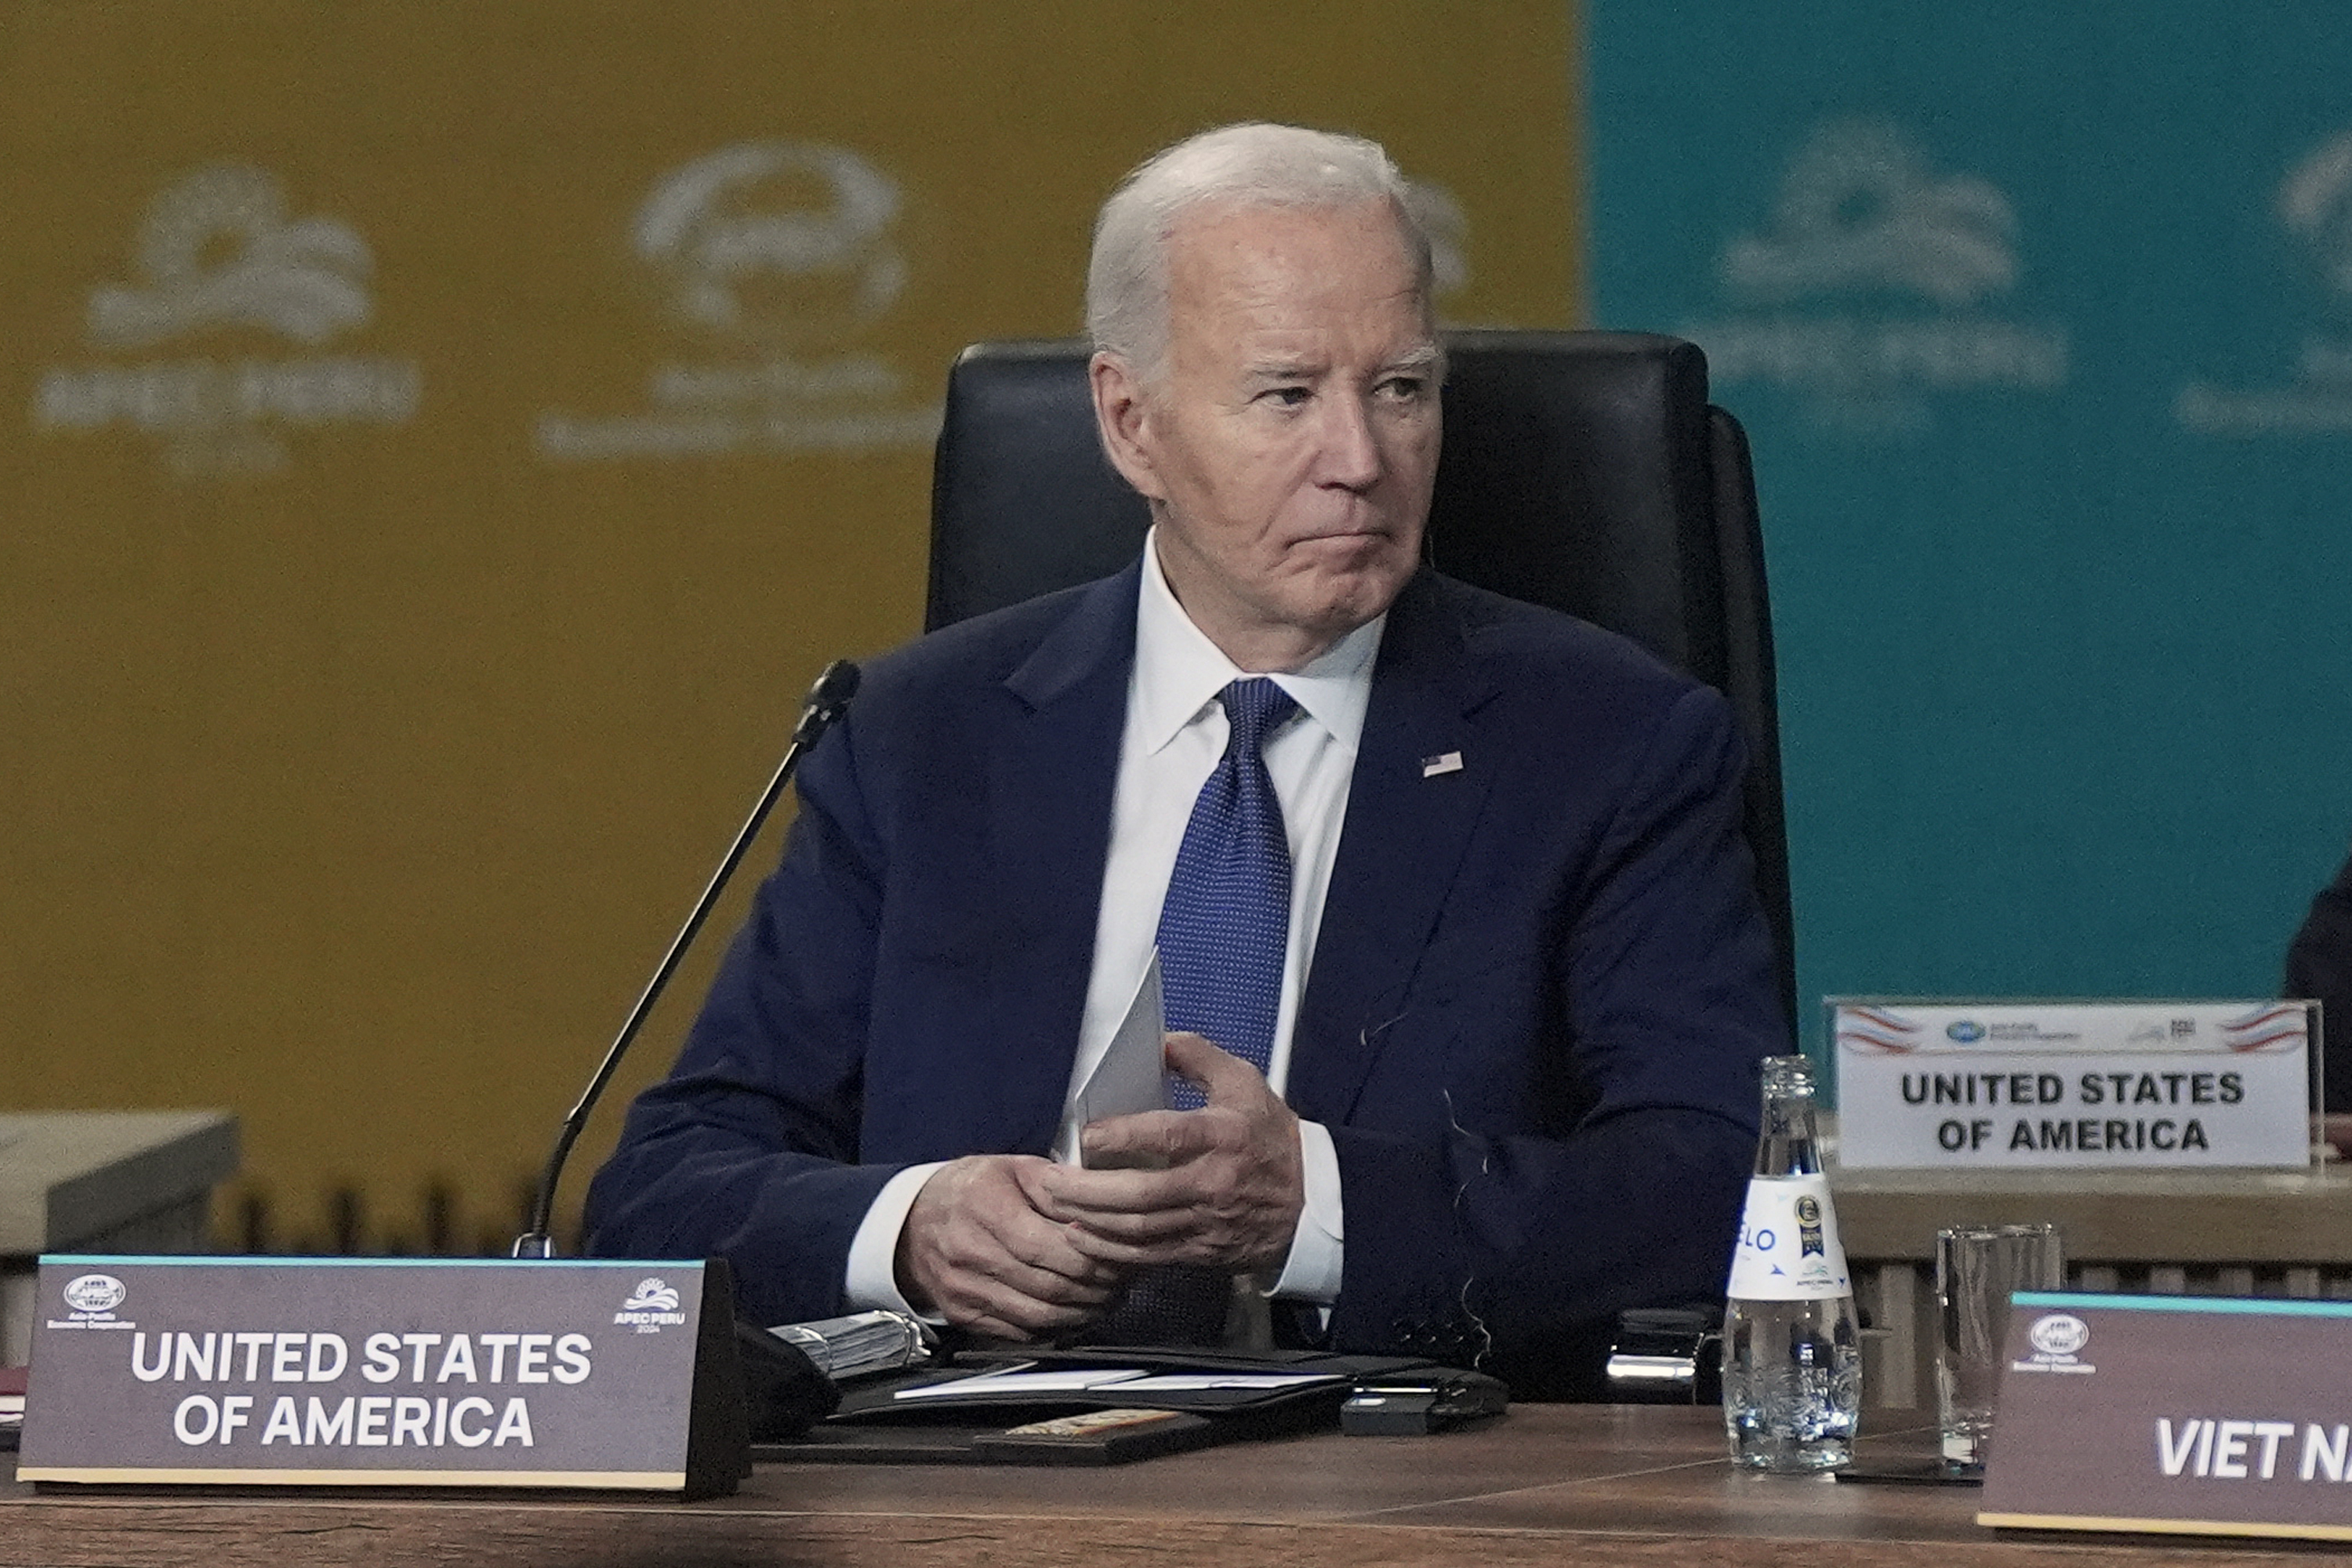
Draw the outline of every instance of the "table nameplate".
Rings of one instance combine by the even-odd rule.
[[[1836,1051],[1841,1166],[1855,1169],[2128,1169],[2306,1168],[2312,1163],[2312,1005],[2301,1002],[2003,1002],[1831,998],[1831,1031]]]
[[[748,1453],[724,1264],[634,1261],[52,1256],[41,1259],[19,1479],[66,1483],[597,1488],[713,1495],[733,1489]]]
[[[2352,1360],[2352,1302],[2024,1292],[2014,1295],[2008,1351],[1979,1523],[2025,1528],[2263,1535],[2352,1541],[2352,1385],[2336,1371]]]

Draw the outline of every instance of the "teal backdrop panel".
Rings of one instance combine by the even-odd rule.
[[[2103,0],[1928,8],[1833,0],[1785,8],[1730,0],[1590,0],[1586,32],[1594,325],[1677,331],[1707,350],[1716,394],[1752,435],[1777,623],[1801,991],[2036,996],[2271,994],[2288,939],[2352,835],[2352,13],[2335,4]]]

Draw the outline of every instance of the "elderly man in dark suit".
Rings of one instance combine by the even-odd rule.
[[[1719,1293],[1754,1139],[1755,1059],[1787,1047],[1739,817],[1743,752],[1723,700],[1611,634],[1436,576],[1421,550],[1440,441],[1443,354],[1429,310],[1430,255],[1388,157],[1368,142],[1255,124],[1196,136],[1139,168],[1101,213],[1087,286],[1094,398],[1105,449],[1155,519],[1141,558],[1118,576],[937,632],[871,665],[856,709],[809,761],[793,832],[670,1078],[643,1096],[590,1196],[591,1247],[608,1254],[730,1256],[747,1310],[770,1321],[900,1305],[992,1338],[1200,1339],[1246,1332],[1255,1309],[1280,1338],[1481,1362],[1536,1385],[1621,1308]],[[1082,1123],[1076,1100],[1157,952],[1180,1107]]]

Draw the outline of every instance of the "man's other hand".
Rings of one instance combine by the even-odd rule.
[[[1173,1032],[1165,1038],[1168,1066],[1203,1089],[1208,1102],[1198,1110],[1154,1111],[1104,1119],[1081,1130],[1081,1152],[1089,1167],[1108,1162],[1163,1163],[1165,1169],[1099,1169],[1052,1165],[1036,1179],[1046,1215],[1073,1223],[1072,1242],[1098,1263],[1124,1269],[1179,1261],[1238,1272],[1278,1268],[1287,1256],[1305,1202],[1298,1120],[1255,1068],[1196,1034]]]
[[[1042,1176],[1055,1169],[1049,1161],[1027,1155],[979,1155],[951,1161],[925,1182],[901,1227],[895,1263],[900,1289],[918,1310],[940,1313],[952,1324],[992,1338],[1019,1341],[1045,1340],[1083,1325],[1099,1312],[1126,1275],[1114,1264],[1080,1251],[1070,1226],[1041,1213]]]

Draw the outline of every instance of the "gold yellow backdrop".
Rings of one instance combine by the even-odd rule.
[[[0,13],[0,1106],[226,1106],[245,1119],[249,1177],[221,1228],[284,1247],[329,1244],[331,1191],[359,1194],[361,1246],[475,1245],[512,1227],[516,1191],[780,749],[805,685],[828,658],[880,650],[918,629],[934,409],[945,364],[968,340],[1072,332],[1090,211],[1125,167],[1201,125],[1265,116],[1379,136],[1429,193],[1446,235],[1444,314],[1458,321],[1558,326],[1575,317],[1570,19],[1562,1],[975,5],[416,0],[5,0]],[[750,886],[748,874],[617,1087],[623,1097],[667,1062]],[[617,1098],[580,1152],[567,1209],[617,1123]]]

